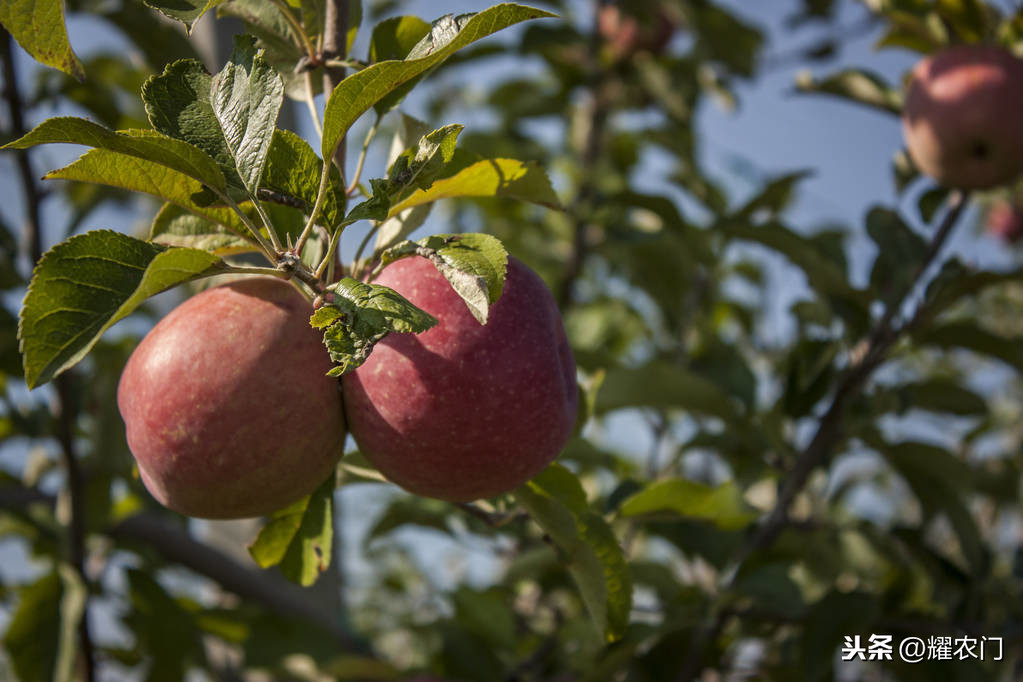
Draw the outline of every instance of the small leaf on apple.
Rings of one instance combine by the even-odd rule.
[[[362,282],[346,277],[329,287],[325,296],[333,299],[314,313],[310,320],[312,327],[323,330],[325,344],[332,359],[337,365],[328,375],[338,376],[363,364],[377,342],[391,332],[419,333],[437,325],[437,319],[418,308],[391,288]]]
[[[426,257],[448,281],[466,304],[472,314],[480,324],[486,324],[490,306],[499,299],[503,288],[507,267],[508,255],[501,241],[491,235],[479,233],[432,235],[416,242],[407,241],[397,244],[384,252],[381,257],[381,268],[398,259],[414,255]]]
[[[287,578],[304,586],[310,586],[329,567],[332,556],[333,524],[333,497],[337,476],[336,471],[332,471],[319,487],[311,494],[272,515],[249,549],[250,555],[264,569],[278,564],[281,571]]]

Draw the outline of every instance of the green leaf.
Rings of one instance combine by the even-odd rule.
[[[192,25],[208,11],[227,1],[225,0],[144,0],[146,5],[157,10],[168,17],[184,24],[187,32],[191,30]]]
[[[203,192],[203,187],[198,181],[166,167],[140,158],[130,157],[103,149],[93,149],[68,166],[48,173],[43,179],[64,179],[101,184],[137,192],[146,193],[179,206],[194,214],[221,225],[239,236],[248,235],[249,231],[233,210],[200,205],[194,198]]]
[[[976,416],[986,414],[988,405],[985,399],[973,391],[952,380],[934,377],[920,381],[879,389],[870,399],[871,405],[883,405],[887,402],[883,396],[888,393],[894,397],[894,408],[900,413],[914,409],[965,416]]]
[[[881,612],[881,605],[876,595],[863,592],[841,592],[833,590],[811,606],[805,620],[802,637],[802,649],[806,657],[804,663],[806,672],[803,678],[811,682],[831,678],[836,652],[844,637],[856,635],[866,636],[871,633],[871,626]]]
[[[982,543],[982,535],[973,516],[964,503],[963,497],[970,492],[973,475],[969,466],[951,453],[939,447],[919,442],[906,441],[898,443],[886,443],[878,445],[884,457],[906,481],[920,502],[927,517],[942,513],[947,517],[959,540],[960,549],[974,576],[980,578],[983,573],[985,549]]]
[[[81,62],[72,49],[69,43],[64,14],[64,0],[6,0],[0,4],[0,22],[20,45],[38,62],[58,69],[81,81],[85,81],[85,73]]]
[[[163,245],[199,249],[221,256],[254,251],[258,248],[254,242],[237,235],[219,225],[192,213],[172,203],[168,203],[156,214],[150,230],[149,240],[154,243]]]
[[[415,16],[400,16],[391,18],[379,23],[374,29],[371,40],[369,56],[371,62],[375,63],[390,60],[403,60],[416,45],[421,40],[431,32],[431,24]],[[384,97],[373,106],[378,116],[385,114],[398,105],[423,76],[419,76],[410,80]]]
[[[759,212],[766,212],[772,217],[779,213],[791,203],[795,196],[795,191],[799,183],[812,175],[812,171],[804,170],[783,175],[769,181],[759,193],[745,204],[735,215],[740,219],[746,220],[752,218]]]
[[[403,60],[415,45],[431,31],[431,24],[415,16],[396,16],[382,21],[375,26],[371,38],[369,50],[369,60],[373,63],[389,60]]]
[[[274,132],[267,156],[265,169],[260,184],[260,188],[295,199],[307,215],[311,211],[318,193],[323,163],[309,144],[296,133],[278,128]],[[328,190],[319,218],[327,226],[333,228],[339,225],[343,217],[346,203],[345,190],[336,167],[331,165]],[[260,197],[266,201],[266,196],[261,192]]]
[[[419,309],[394,290],[384,286],[365,283],[346,277],[329,287],[324,297],[328,304],[316,310],[309,323],[324,332],[324,342],[333,361],[338,365],[327,374],[330,376],[338,376],[364,363],[375,344],[390,332],[419,333],[437,325],[437,319]]]
[[[970,322],[955,322],[926,328],[913,335],[920,344],[931,345],[945,349],[962,349],[1000,360],[1023,373],[1023,339],[1012,337],[1006,337],[989,332]]]
[[[430,35],[423,38],[403,61],[389,60],[372,65],[345,78],[329,96],[324,113],[321,158],[331,158],[351,126],[364,112],[400,87],[443,61],[456,51],[499,30],[526,20],[555,15],[545,11],[509,3],[495,6],[475,14],[463,15],[456,19],[450,16],[444,17],[435,22]]]
[[[472,315],[482,324],[486,324],[490,306],[497,302],[502,292],[506,273],[508,255],[502,243],[495,237],[480,232],[454,235],[434,235],[415,242],[400,243],[382,253],[381,266],[403,257],[418,255],[429,259],[464,301]]]
[[[272,515],[249,549],[251,556],[263,568],[279,565],[282,573],[291,580],[308,587],[329,567],[332,556],[333,522],[333,493],[336,486],[336,472],[332,472],[312,494]]]
[[[451,534],[447,521],[448,511],[452,508],[448,504],[435,500],[413,496],[404,496],[398,498],[388,506],[365,536],[364,543],[369,544],[373,540],[383,536],[398,528],[410,525],[437,530],[446,534]]]
[[[514,496],[553,541],[576,584],[591,617],[608,642],[618,641],[623,635],[627,624],[632,601],[632,582],[625,556],[611,528],[601,516],[587,509],[585,492],[572,472],[554,463],[530,482],[516,489]]]
[[[4,649],[18,679],[25,680],[53,680],[57,682],[70,682],[74,679],[78,625],[84,613],[86,589],[80,578],[70,566],[62,564],[32,584],[21,589],[19,602],[3,640]]]
[[[438,177],[429,188],[415,191],[390,207],[389,219],[410,208],[431,203],[440,199],[460,197],[502,197],[520,200],[556,209],[561,209],[559,200],[552,187],[546,172],[539,164],[503,158],[483,159],[477,157],[467,163],[459,163],[461,167],[454,173]],[[458,163],[460,154],[456,153],[454,163]]]
[[[797,90],[804,93],[832,95],[868,106],[897,116],[901,114],[903,103],[901,94],[876,74],[860,69],[845,69],[823,79],[818,79],[808,73],[801,74],[797,79]]]
[[[396,156],[390,167],[388,179],[371,179],[372,195],[354,208],[345,219],[344,225],[363,219],[383,221],[388,215],[391,204],[404,194],[417,188],[428,188],[433,180],[452,159],[457,138],[463,127],[457,124],[447,126],[424,135],[413,145]]]
[[[404,239],[417,229],[423,225],[432,208],[432,204],[425,204],[404,210],[397,214],[386,218],[378,227],[373,253],[380,254],[388,248]]]
[[[229,151],[245,186],[251,193],[255,193],[262,177],[267,155],[283,99],[283,82],[276,72],[264,59],[255,46],[255,40],[250,36],[235,36],[234,50],[229,61],[221,72],[214,76],[210,85],[211,105]]]
[[[598,414],[627,407],[651,407],[676,408],[719,417],[727,421],[735,421],[738,417],[737,410],[730,397],[711,381],[675,365],[659,362],[655,362],[636,368],[616,368],[608,371],[597,397],[596,410]]]
[[[194,249],[171,249],[141,241],[117,232],[102,230],[76,236],[54,247],[43,256],[36,268],[20,315],[19,334],[27,384],[34,387],[46,382],[81,360],[109,327],[130,313],[148,297],[182,283],[226,271],[226,264],[210,253]]]
[[[150,122],[154,128],[166,135],[192,144],[208,153],[221,168],[229,186],[254,194],[258,188],[283,97],[283,84],[277,74],[256,49],[252,37],[238,36],[230,62],[214,77],[209,76],[200,62],[190,59],[180,60],[165,67],[161,75],[152,77],[143,85],[142,96]]]
[[[452,160],[458,136],[465,126],[452,124],[433,131],[423,136],[413,145],[400,154],[391,165],[388,172],[388,178],[396,193],[411,188],[427,189],[442,171],[445,165]]]
[[[925,297],[926,312],[931,319],[966,297],[975,296],[990,287],[1023,282],[1023,267],[1001,272],[979,270],[964,264],[957,258],[953,257],[946,261],[927,287]]]
[[[58,143],[79,144],[140,158],[175,170],[217,190],[225,190],[225,178],[214,160],[202,150],[188,143],[148,130],[131,130],[116,132],[86,120],[73,117],[59,117],[46,120],[20,139],[7,144],[2,148],[25,149],[39,144]]]
[[[743,501],[741,492],[734,481],[729,481],[716,486],[710,486],[686,479],[668,479],[654,482],[625,500],[620,507],[621,516],[630,517],[642,516],[657,519],[675,520],[679,517],[708,521],[723,530],[738,530],[748,525],[756,516]]]

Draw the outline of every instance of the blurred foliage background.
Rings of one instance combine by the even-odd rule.
[[[151,219],[157,205],[112,188],[67,183],[35,184],[43,165],[6,155],[4,205],[0,209],[0,467],[0,628],[5,629],[0,677],[42,681],[71,668],[84,680],[90,658],[101,679],[407,679],[416,674],[471,681],[860,680],[1019,680],[1023,607],[1020,499],[1023,270],[1013,263],[987,270],[941,246],[951,229],[971,240],[988,207],[1013,196],[1014,187],[965,198],[919,179],[902,149],[872,175],[890,176],[897,203],[864,205],[857,223],[819,225],[794,222],[791,208],[812,169],[792,168],[743,186],[708,170],[699,113],[742,106],[740,88],[783,64],[814,67],[790,85],[801,96],[838,97],[847,106],[899,114],[904,73],[871,73],[841,60],[843,42],[860,34],[914,59],[952,42],[998,42],[1023,55],[1023,12],[1010,3],[952,0],[808,0],[767,3],[785,15],[782,34],[770,35],[732,2],[657,0],[613,4],[567,1],[535,3],[562,18],[531,23],[459,53],[416,88],[416,101],[430,124],[467,123],[459,145],[481,154],[537,161],[548,170],[566,210],[553,211],[504,199],[464,200],[438,207],[421,231],[490,231],[543,276],[561,305],[590,412],[559,460],[584,483],[586,511],[607,519],[626,555],[634,599],[623,638],[610,644],[594,626],[568,570],[571,561],[508,499],[467,508],[411,496],[348,471],[337,493],[344,542],[334,569],[309,591],[254,567],[231,528],[186,521],[153,503],[134,474],[114,396],[120,370],[138,339],[175,297],[160,297],[118,326],[66,380],[29,393],[21,379],[15,320],[32,262],[51,244],[79,231]],[[217,69],[217,38],[238,31],[256,3],[230,0],[190,40],[139,2],[69,1],[73,27],[106,26],[132,45],[130,53],[93,50],[84,59],[85,83],[48,68],[20,68],[28,58],[4,35],[5,143],[47,114],[71,111],[118,129],[146,125],[137,93],[145,78],[176,58],[199,55]],[[843,637],[874,633],[905,637],[1002,637],[1003,660],[841,662]],[[363,28],[408,10],[405,2],[366,2]],[[73,653],[85,599],[92,651]],[[381,156],[401,119],[390,116],[372,153]],[[297,107],[280,124],[308,134],[305,108]],[[73,511],[68,486],[82,488],[81,514]],[[450,10],[430,2],[431,17]]]

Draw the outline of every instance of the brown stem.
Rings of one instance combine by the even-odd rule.
[[[347,36],[348,30],[349,4],[348,0],[326,0],[323,45],[324,57],[344,59],[347,55]],[[325,65],[323,79],[324,97],[329,98],[335,87],[345,78],[346,70],[344,66],[330,65]],[[334,153],[333,160],[340,172],[343,184],[345,181],[345,165],[346,147],[345,140],[343,137]]]
[[[588,88],[592,97],[585,138],[579,160],[583,175],[578,193],[568,211],[573,217],[573,244],[571,253],[565,265],[557,298],[560,307],[564,308],[571,302],[575,283],[581,274],[588,247],[587,232],[590,222],[588,216],[596,191],[593,167],[600,158],[609,112],[608,94],[614,84],[611,76],[599,66],[598,54],[600,42],[597,20],[600,2],[594,2],[594,21],[590,36],[588,58],[590,74]]]
[[[814,436],[799,456],[784,481],[774,508],[738,552],[732,563],[731,576],[726,585],[726,589],[739,573],[744,562],[754,553],[770,546],[787,524],[789,508],[805,486],[812,472],[828,458],[842,441],[845,411],[849,403],[866,383],[872,374],[886,359],[891,348],[925,311],[922,304],[911,321],[898,327],[892,327],[895,317],[942,249],[967,204],[968,193],[956,191],[952,194],[948,210],[928,246],[910,281],[899,295],[890,302],[858,355],[840,381],[828,409],[821,418]],[[729,615],[725,610],[719,610],[710,624],[696,630],[689,653],[677,678],[677,682],[688,682],[699,672],[707,645],[717,636]]]
[[[68,551],[70,564],[86,586],[88,581],[85,571],[85,537],[83,497],[84,485],[75,447],[74,430],[77,418],[73,396],[73,375],[68,371],[55,381],[59,404],[57,416],[57,438],[61,446],[61,458],[65,468],[70,499],[70,518],[68,526]],[[26,213],[23,235],[24,250],[33,266],[41,258],[41,208],[42,194],[36,185],[27,150],[15,151]],[[13,55],[13,38],[4,30],[0,46],[2,51],[4,82],[4,96],[10,113],[12,127],[10,134],[16,139],[26,134],[22,99],[19,90]],[[88,619],[88,605],[87,600],[78,627],[79,653],[78,663],[83,678],[88,682],[95,681],[95,659]]]

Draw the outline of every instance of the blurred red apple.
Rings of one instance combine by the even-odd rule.
[[[413,256],[388,265],[374,283],[389,286],[438,319],[440,324],[419,335],[392,333],[379,342],[365,364],[342,377],[348,423],[361,451],[386,478],[416,494],[452,501],[467,501],[505,493],[536,475],[560,453],[575,423],[577,404],[575,366],[553,295],[534,272],[517,260],[510,258],[502,297],[492,306],[487,324],[479,325],[452,287],[427,259]]]
[[[913,71],[902,120],[904,136],[910,155],[918,168],[944,186],[971,189],[992,187],[1008,183],[1023,171],[1023,62],[1004,48],[982,45],[960,45],[943,50],[917,64]]]
[[[1023,239],[1023,206],[1009,201],[999,201],[990,208],[986,216],[985,223],[986,232],[1008,244],[1014,244]]]
[[[641,18],[633,14],[624,12],[619,5],[602,5],[597,12],[597,31],[604,41],[611,56],[616,61],[628,59],[639,52],[649,52],[656,55],[664,51],[671,39],[674,32],[674,22],[661,11],[653,12],[650,17]]]
[[[118,386],[118,406],[125,422],[128,442],[147,490],[162,504],[185,515],[206,518],[243,518],[269,514],[309,494],[331,472],[342,449],[345,431],[338,381],[325,376],[332,366],[319,334],[307,324],[312,311],[309,302],[287,282],[272,278],[249,278],[207,290],[181,304],[153,328],[130,357]]]

